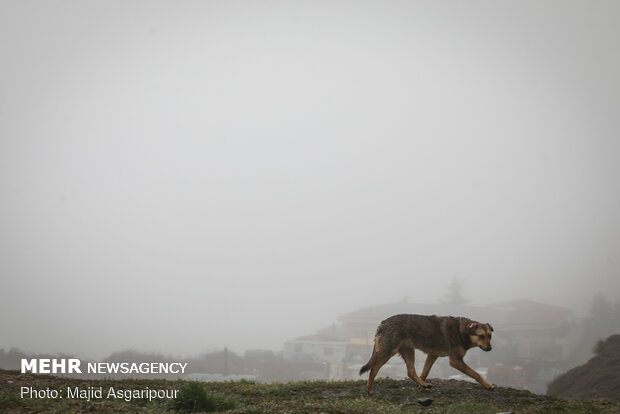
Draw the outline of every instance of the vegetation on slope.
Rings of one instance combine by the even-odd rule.
[[[433,389],[421,391],[409,380],[377,380],[373,395],[366,395],[363,380],[338,382],[312,381],[267,384],[250,382],[189,383],[185,381],[147,380],[82,380],[44,375],[21,374],[16,371],[0,371],[0,412],[13,413],[49,412],[54,413],[79,412],[112,413],[159,413],[197,410],[243,414],[258,413],[472,413],[494,413],[511,411],[522,413],[620,413],[620,402],[599,400],[583,401],[568,401],[546,396],[537,395],[526,391],[500,387],[492,391],[486,391],[477,384],[452,380],[433,380]],[[125,390],[158,389],[167,390],[186,390],[189,397],[179,397],[183,392],[177,392],[177,399],[152,399],[136,398],[129,401],[122,399],[96,398],[90,401],[75,398],[43,399],[20,398],[21,386],[62,391],[68,387],[93,388],[92,389],[113,387]],[[191,401],[202,399],[206,394],[214,404],[206,406],[193,406]],[[428,407],[421,406],[419,399],[432,399]],[[187,406],[182,398],[191,400]]]

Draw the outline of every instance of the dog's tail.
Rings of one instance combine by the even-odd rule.
[[[364,366],[362,366],[359,372],[359,375],[361,375],[370,370],[376,359],[376,352],[374,348],[370,359]]]
[[[370,362],[360,368],[359,375],[361,375],[370,370]]]

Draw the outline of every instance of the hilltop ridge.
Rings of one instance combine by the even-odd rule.
[[[233,382],[202,383],[209,393],[221,395],[236,401],[236,408],[224,412],[241,414],[260,413],[289,413],[293,412],[320,413],[486,413],[492,414],[501,412],[538,413],[548,412],[579,413],[585,412],[610,413],[620,412],[620,401],[569,401],[511,388],[499,387],[493,391],[486,391],[477,384],[462,381],[430,379],[434,388],[422,391],[410,380],[381,379],[376,381],[374,393],[368,396],[364,390],[365,381],[309,381],[265,384],[247,381]],[[76,379],[46,375],[22,374],[16,371],[0,370],[0,411],[4,413],[24,413],[47,412],[52,413],[75,412],[113,413],[160,413],[171,412],[171,400],[138,398],[127,401],[122,399],[96,398],[89,401],[73,398],[20,398],[21,387],[31,387],[37,389],[61,390],[67,387],[75,387],[97,389],[111,387],[127,390],[155,389],[176,390],[187,381],[129,379],[117,380],[110,379],[94,380]],[[428,407],[421,406],[420,401],[430,402]]]

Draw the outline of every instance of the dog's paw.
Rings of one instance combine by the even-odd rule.
[[[491,384],[487,384],[483,386],[487,390],[491,391],[495,389],[495,386]]]

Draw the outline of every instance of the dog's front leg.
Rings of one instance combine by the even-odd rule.
[[[426,359],[422,373],[420,377],[423,381],[426,381],[426,379],[431,369],[433,364],[436,360],[437,356],[432,355],[428,354]]]
[[[456,359],[450,358],[450,365],[455,368],[479,382],[485,389],[490,390],[496,388],[492,384],[488,383],[480,374],[475,371],[470,367],[461,359]]]

